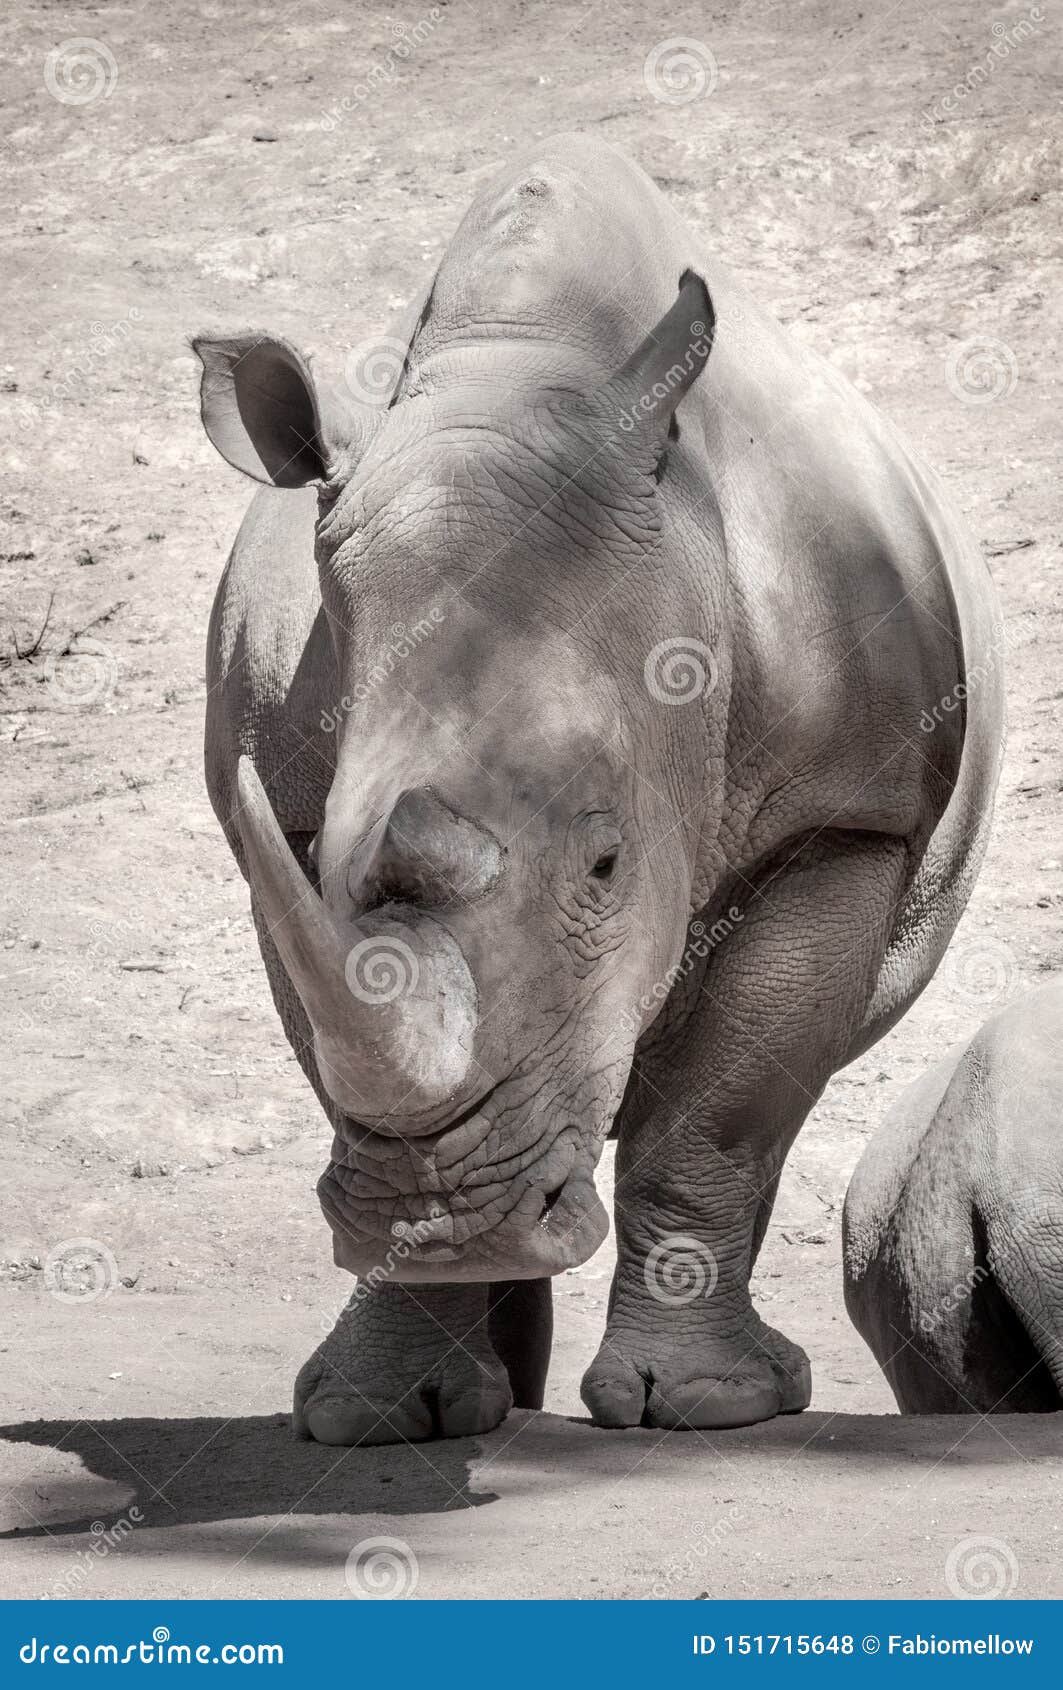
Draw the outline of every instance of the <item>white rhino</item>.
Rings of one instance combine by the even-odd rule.
[[[336,1134],[319,1190],[338,1262],[359,1277],[349,1309],[296,1381],[296,1430],[332,1443],[479,1432],[541,1397],[550,1340],[550,1277],[589,1258],[608,1230],[593,1174],[608,1135],[617,1134],[617,1268],[602,1345],[582,1393],[598,1425],[728,1426],[802,1408],[810,1396],[807,1357],[757,1316],[747,1287],[789,1145],[830,1076],[888,1029],[930,979],[966,900],[984,848],[1001,747],[997,609],[979,552],[938,485],[881,415],[751,301],[720,260],[718,230],[689,231],[638,167],[599,140],[567,134],[527,151],[477,195],[424,293],[388,337],[402,352],[387,404],[374,405],[315,372],[292,344],[262,332],[199,339],[205,430],[228,462],[259,482],[220,586],[209,635],[206,765],[210,797],[249,886],[263,955],[282,1022]]]
[[[1063,1409],[1063,1124],[1063,982],[1057,981],[1005,1008],[904,1091],[865,1151],[850,1183],[845,1206],[845,1293],[850,1315],[881,1366],[903,1413],[982,1413],[1044,1412]]]

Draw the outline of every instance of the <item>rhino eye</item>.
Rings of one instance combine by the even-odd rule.
[[[606,882],[611,879],[617,863],[618,849],[613,849],[602,854],[594,864],[591,870],[592,877],[599,881]]]

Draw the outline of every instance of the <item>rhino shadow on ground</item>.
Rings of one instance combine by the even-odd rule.
[[[1015,1460],[1027,1460],[1037,1456],[1063,1456],[1063,1413],[911,1415],[810,1409],[742,1427],[666,1434],[641,1428],[600,1434],[608,1444],[619,1439],[654,1439],[673,1459],[711,1458],[712,1449],[731,1457],[772,1453],[813,1458],[855,1456],[867,1462],[905,1460],[929,1455],[939,1457],[962,1447],[973,1459],[1006,1457],[1009,1447]],[[589,1421],[574,1419],[568,1424],[592,1429]]]
[[[0,1439],[79,1457],[89,1477],[87,1483],[37,1472],[8,1488],[8,1497],[28,1523],[0,1531],[0,1541],[81,1534],[101,1520],[106,1525],[135,1505],[142,1517],[140,1524],[154,1528],[266,1516],[420,1514],[477,1507],[497,1499],[490,1490],[473,1490],[470,1469],[480,1451],[480,1440],[473,1438],[357,1449],[338,1448],[293,1440],[287,1415],[226,1418],[80,1420],[23,1422],[0,1428]],[[92,1501],[92,1479],[108,1481],[136,1492],[126,1503]],[[68,1495],[71,1518],[55,1520],[56,1502],[64,1513]],[[44,1511],[54,1518],[36,1524]]]
[[[135,1503],[142,1517],[138,1525],[158,1528],[291,1517],[284,1535],[265,1552],[291,1560],[294,1530],[307,1544],[305,1558],[319,1558],[327,1546],[295,1522],[306,1516],[406,1516],[476,1508],[529,1486],[540,1491],[582,1478],[638,1483],[711,1481],[725,1468],[733,1485],[736,1462],[747,1464],[751,1482],[767,1460],[879,1471],[926,1461],[975,1468],[1063,1458],[1063,1414],[913,1416],[809,1411],[750,1426],[699,1434],[635,1428],[620,1432],[599,1430],[583,1417],[517,1411],[489,1436],[359,1449],[334,1448],[292,1439],[287,1416],[38,1421],[0,1427],[0,1439],[81,1459],[83,1476],[40,1466],[7,1489],[9,1499],[26,1523],[0,1531],[0,1542],[74,1536],[112,1523]],[[98,1481],[121,1487],[127,1498],[99,1496]]]

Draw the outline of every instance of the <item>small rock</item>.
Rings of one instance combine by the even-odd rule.
[[[171,1172],[170,1165],[141,1157],[136,1159],[131,1170],[131,1177],[135,1179],[145,1179],[167,1177]]]
[[[276,132],[271,129],[263,128],[255,131],[252,136],[252,141],[263,143],[272,143],[277,142],[279,138]]]

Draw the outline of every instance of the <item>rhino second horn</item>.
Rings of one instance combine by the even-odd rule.
[[[411,912],[409,918],[366,916],[356,922],[336,921],[306,878],[289,847],[253,764],[246,756],[239,760],[237,820],[246,855],[248,879],[270,934],[310,1021],[322,1084],[329,1097],[344,1112],[395,1131],[417,1131],[413,1118],[438,1109],[461,1093],[472,1065],[478,1006],[475,985],[460,947],[445,928],[422,912]]]

